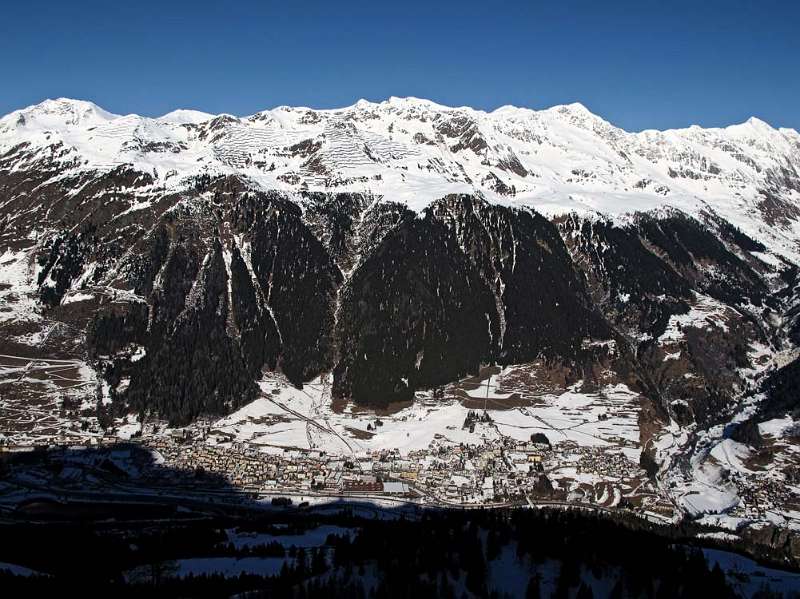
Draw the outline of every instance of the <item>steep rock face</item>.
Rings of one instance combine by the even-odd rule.
[[[589,284],[594,300],[604,308],[606,314],[613,317],[618,323],[625,322],[631,332],[655,333],[665,325],[663,314],[669,315],[669,309],[658,310],[662,303],[677,305],[691,298],[691,288],[688,282],[644,243],[637,228],[632,226],[619,226],[610,221],[586,219],[573,214],[557,220],[558,226],[573,255],[576,265],[581,269]]]
[[[410,399],[415,388],[439,385],[478,370],[480,363],[492,357],[492,342],[498,330],[496,307],[490,292],[459,247],[455,236],[428,212],[420,220],[412,212],[406,212],[369,257],[360,264],[348,283],[338,323],[339,352],[341,359],[335,370],[335,392],[363,402],[379,405],[395,400]]]
[[[123,350],[129,343],[141,346],[147,344],[149,308],[147,304],[143,302],[120,303],[110,302],[97,311],[88,327],[87,333],[88,349],[91,357],[96,359],[101,356],[111,356]]]
[[[40,298],[43,304],[51,307],[59,305],[74,279],[82,273],[88,256],[97,242],[93,230],[89,229],[78,234],[72,233],[66,230],[62,230],[47,239],[37,260],[39,268],[37,280],[40,290]]]
[[[276,369],[281,347],[281,338],[274,319],[258,282],[253,276],[238,246],[234,245],[231,251],[230,271],[231,281],[230,286],[234,321],[233,334],[239,334],[243,356],[246,362],[250,376],[255,379],[260,375],[262,367],[272,370]]]
[[[430,210],[455,233],[459,245],[494,296],[499,322],[499,332],[493,335],[497,361],[502,364],[518,363],[539,359],[578,368],[573,380],[589,375],[591,368],[583,369],[579,364],[593,361],[595,351],[587,351],[587,344],[612,340],[615,336],[603,316],[596,311],[587,288],[576,269],[557,230],[552,223],[534,211],[513,209],[494,205],[473,196],[460,195],[447,197],[431,206]]]
[[[348,271],[354,267],[353,261],[358,253],[356,241],[359,237],[358,227],[362,220],[362,214],[376,199],[362,194],[342,193],[333,194],[315,193],[302,194],[303,217],[316,238],[322,242],[328,253],[336,262],[342,271]]]
[[[764,248],[717,217],[712,222],[714,229],[679,212],[671,211],[661,215],[638,215],[622,226],[605,220],[586,219],[573,215],[558,220],[559,227],[577,265],[583,273],[599,308],[636,349],[638,362],[648,373],[658,389],[665,411],[680,422],[708,424],[724,417],[745,387],[743,371],[755,366],[748,352],[752,342],[768,345],[778,341],[772,318],[780,304],[769,296],[769,291],[760,273],[753,268],[759,262],[748,254]]]
[[[692,283],[697,290],[723,302],[740,304],[748,301],[756,306],[760,306],[767,292],[764,283],[751,267],[728,249],[713,233],[696,220],[681,213],[673,213],[664,218],[655,218],[651,215],[639,215],[635,221],[643,242],[647,244],[686,280]]]
[[[337,327],[340,360],[334,373],[335,391],[341,396],[351,396],[363,403],[381,405],[393,400],[410,398],[414,389],[440,385],[475,371],[480,363],[490,361],[509,364],[539,360],[560,377],[560,388],[582,379],[589,383],[598,381],[608,371],[648,393],[654,390],[624,339],[615,332],[595,306],[554,224],[532,211],[496,206],[474,196],[452,195],[434,203],[420,216],[407,212],[397,215],[393,206],[371,208],[365,220],[380,221],[375,212],[386,210],[389,228],[371,247],[368,257],[361,261],[344,288]]]
[[[222,180],[210,185],[199,198],[183,201],[167,211],[148,236],[136,242],[116,272],[114,286],[129,289],[149,304],[144,357],[131,366],[131,382],[126,388],[124,400],[137,409],[162,414],[182,423],[203,413],[221,414],[252,399],[261,370],[279,368],[297,385],[331,367],[332,300],[342,276],[325,249],[303,221],[300,208],[279,195],[241,192],[235,182]],[[126,328],[100,311],[90,331],[90,345],[108,344],[110,335],[124,335]],[[130,338],[113,342],[117,347],[140,342],[138,327]]]
[[[168,264],[187,266],[187,272],[196,272],[194,283],[184,299],[184,306],[178,315],[167,319],[172,310],[161,297],[153,306],[150,341],[146,347],[147,353],[136,365],[125,400],[135,409],[160,414],[167,414],[176,422],[185,422],[199,415],[225,413],[255,398],[256,388],[247,367],[239,340],[228,335],[226,324],[231,307],[228,301],[227,287],[229,283],[220,243],[216,239],[200,264],[194,259],[184,255]],[[180,250],[176,250],[172,256],[181,255]]]
[[[256,397],[253,379],[270,356],[264,354],[263,343],[254,345],[247,329],[242,335],[232,335],[231,324],[255,304],[254,292],[226,262],[226,253],[216,232],[220,222],[210,203],[199,200],[190,207],[181,203],[166,214],[147,237],[141,240],[120,265],[112,301],[99,311],[89,330],[88,341],[94,355],[109,360],[113,397],[129,408],[144,413],[160,414],[177,423],[184,423],[202,414],[224,413]],[[130,344],[142,353],[134,362],[130,358]],[[123,378],[127,380],[123,390],[116,391]],[[142,306],[147,306],[147,318],[142,317]],[[128,305],[127,309],[116,308],[117,303]],[[127,285],[134,296],[128,297]],[[261,323],[255,319],[251,327]]]
[[[760,390],[765,394],[765,399],[750,421],[754,423],[763,422],[771,419],[784,418],[788,416],[796,419],[800,414],[800,358],[796,358],[781,368],[775,371],[764,380]]]
[[[232,209],[232,226],[237,235],[242,235],[248,251],[253,274],[273,315],[282,340],[281,369],[293,383],[300,384],[332,366],[331,338],[336,291],[342,280],[342,275],[332,256],[303,220],[300,207],[276,195],[247,194]]]

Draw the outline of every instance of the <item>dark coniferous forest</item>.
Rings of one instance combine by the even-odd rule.
[[[80,590],[82,596],[217,597],[221,596],[362,598],[375,597],[549,597],[562,598],[703,597],[726,598],[739,596],[717,564],[711,568],[701,549],[684,544],[673,530],[669,537],[641,522],[622,522],[576,512],[519,510],[507,512],[506,511],[430,512],[417,519],[367,519],[345,514],[323,517],[308,514],[275,521],[276,516],[259,516],[257,521],[212,520],[165,527],[89,527],[58,525],[32,528],[21,526],[10,529],[0,550],[0,561],[9,556],[33,569],[46,567],[53,576],[23,578],[0,574],[0,583],[9,596],[34,596]],[[281,569],[272,576],[175,575],[174,560],[192,558],[255,557],[284,559]],[[297,535],[324,522],[340,528],[341,534],[329,534],[321,546],[299,547],[281,542],[281,534]],[[262,544],[237,547],[226,540],[225,529],[234,525],[275,535]],[[765,586],[756,597],[781,597]]]

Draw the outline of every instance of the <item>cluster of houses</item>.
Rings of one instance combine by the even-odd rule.
[[[800,508],[800,499],[791,487],[778,477],[764,476],[742,476],[737,474],[731,477],[737,488],[737,494],[741,500],[739,505],[732,510],[730,515],[746,518],[760,518],[767,512],[774,510],[776,506],[790,506],[796,509]]]
[[[212,431],[196,429],[141,436],[135,445],[151,449],[145,455],[157,457],[153,463],[135,465],[137,471],[156,486],[167,485],[190,488],[223,486],[254,494],[306,493],[310,495],[396,497],[439,506],[492,506],[515,505],[537,502],[565,502],[597,503],[609,507],[625,507],[672,518],[674,507],[643,475],[641,468],[621,451],[614,453],[605,448],[583,446],[564,440],[552,447],[544,434],[536,433],[527,442],[506,437],[483,439],[474,444],[454,443],[442,435],[436,435],[428,448],[402,453],[397,449],[382,449],[348,455],[330,454],[318,450],[261,448]],[[778,500],[790,501],[789,490],[767,477],[763,477],[759,486],[741,485],[742,510],[766,509]],[[111,462],[125,463],[124,456],[114,456],[119,450],[109,447]],[[591,481],[605,481],[594,488]]]
[[[265,453],[246,445],[218,439],[212,445],[203,438],[178,438],[168,435],[148,438],[144,442],[163,457],[164,472],[192,477],[216,475],[227,483],[251,492],[310,491],[340,495],[383,495],[420,498],[442,503],[497,503],[523,499],[528,494],[553,495],[554,491],[544,472],[543,461],[553,452],[546,441],[517,442],[508,438],[475,445],[455,445],[438,436],[429,448],[402,455],[395,449],[384,449],[347,457],[316,451],[288,450],[278,453]]]
[[[562,444],[560,448],[562,452],[567,452],[574,457],[577,473],[590,473],[605,478],[617,479],[634,478],[641,475],[641,470],[638,462],[631,461],[624,453],[605,450],[598,451],[595,447],[583,447],[569,441]]]
[[[374,460],[344,459],[339,456],[329,456],[317,451],[288,450],[277,455],[266,453],[238,444],[209,445],[200,439],[177,440],[167,435],[146,440],[146,444],[163,458],[162,472],[174,476],[202,477],[217,476],[226,483],[249,492],[262,492],[294,490],[336,494],[358,494],[363,495],[378,494],[409,497],[413,494],[409,484],[401,480],[391,480],[387,478],[395,471],[381,467],[382,461],[375,464]],[[399,473],[404,478],[412,479],[411,474]]]
[[[454,443],[442,435],[436,435],[427,448],[401,454],[400,450],[387,448],[346,455],[330,454],[317,450],[263,448],[239,441],[232,435],[203,425],[140,436],[138,442],[157,452],[164,460],[156,460],[162,467],[145,469],[157,484],[185,485],[196,488],[200,478],[204,485],[221,484],[252,493],[275,494],[292,491],[334,495],[383,496],[406,498],[436,505],[508,505],[547,501],[597,502],[599,492],[587,480],[611,481],[621,492],[608,505],[625,505],[670,515],[674,507],[655,488],[649,489],[640,466],[622,451],[612,452],[605,448],[585,447],[563,439],[553,448],[544,433],[535,433],[527,442],[505,437],[491,439],[483,438],[474,443]],[[748,506],[770,506],[782,491],[765,478],[758,489],[749,488],[741,495]],[[476,412],[465,421],[466,428],[481,420],[480,414]],[[632,502],[627,499],[635,490],[637,497]]]

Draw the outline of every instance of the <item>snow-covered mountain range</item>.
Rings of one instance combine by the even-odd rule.
[[[757,118],[721,129],[697,128],[629,133],[596,116],[578,103],[538,111],[506,106],[487,113],[466,107],[452,108],[413,98],[392,98],[379,104],[362,100],[350,107],[333,110],[280,107],[242,118],[180,109],[158,118],[114,115],[89,102],[65,99],[51,100],[11,113],[0,120],[0,147],[7,151],[23,143],[18,169],[44,158],[72,165],[71,172],[110,170],[125,164],[154,176],[153,184],[179,190],[188,178],[202,173],[241,176],[266,190],[369,192],[418,210],[449,193],[482,194],[489,202],[512,206],[531,206],[546,214],[594,211],[612,215],[672,206],[691,213],[710,208],[748,234],[784,254],[797,258],[797,205],[800,200],[800,134],[792,129],[775,129]]]
[[[156,118],[113,115],[88,102],[60,99],[19,110],[0,119],[0,426],[8,443],[50,442],[56,434],[84,439],[160,417],[173,425],[226,416],[218,425],[269,437],[304,408],[304,423],[326,413],[326,424],[290,442],[324,449],[326,433],[351,449],[366,440],[330,423],[364,409],[403,414],[385,442],[420,449],[409,422],[438,422],[475,401],[473,383],[458,386],[487,365],[500,366],[492,397],[507,402],[504,431],[525,436],[543,418],[561,410],[554,396],[585,407],[568,415],[575,427],[592,425],[598,445],[618,448],[681,510],[695,517],[724,514],[726,527],[758,522],[786,530],[800,528],[798,437],[800,211],[800,134],[753,119],[726,128],[625,132],[576,104],[537,111],[506,106],[491,112],[441,106],[424,100],[396,98],[334,110],[280,107],[243,118],[181,110]],[[240,411],[266,395],[265,377],[278,377],[295,390],[291,415],[241,416]],[[617,396],[637,407],[616,436],[604,402]],[[766,541],[800,556],[797,537]],[[452,410],[404,413],[420,402]],[[385,441],[373,432],[370,448]]]

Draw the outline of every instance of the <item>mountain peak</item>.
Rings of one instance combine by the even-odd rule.
[[[161,122],[177,124],[196,124],[213,119],[216,115],[196,110],[188,109],[178,109],[167,113],[156,119]]]
[[[572,112],[584,114],[592,114],[585,105],[580,102],[573,102],[562,106]]]
[[[764,120],[754,116],[749,117],[745,123],[752,128],[758,131],[765,132],[773,132],[777,130]]]
[[[561,115],[567,115],[570,117],[584,120],[591,119],[604,120],[600,117],[591,112],[585,105],[579,102],[574,102],[569,104],[557,105],[545,110],[545,112],[554,112]]]
[[[89,123],[101,122],[111,120],[120,116],[108,112],[92,102],[61,97],[54,99],[47,99],[39,103],[14,112],[1,119],[7,123],[12,120],[18,125],[27,125],[37,124],[48,129],[79,126]]]
[[[411,96],[403,97],[391,96],[386,102],[388,105],[397,107],[408,108],[417,108],[433,110],[449,110],[453,108],[435,102],[431,100],[419,98]]]
[[[70,114],[85,115],[92,114],[108,118],[112,118],[119,115],[113,114],[103,109],[96,104],[90,101],[63,97],[52,99],[46,99],[38,104],[27,107],[25,110],[32,113],[57,114]]]

